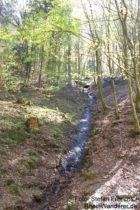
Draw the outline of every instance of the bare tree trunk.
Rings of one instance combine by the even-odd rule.
[[[139,84],[140,85],[140,4],[140,0],[138,0],[138,48],[139,52],[137,53],[139,53],[138,58],[137,73],[137,79],[136,84]],[[136,107],[138,112],[140,112],[140,94],[138,95],[137,93],[136,97]],[[140,90],[140,86],[139,86],[138,85],[139,90]],[[140,93],[140,91],[139,92],[138,93]]]
[[[139,121],[137,115],[135,106],[133,98],[133,93],[132,86],[131,77],[129,73],[128,56],[128,42],[127,27],[126,22],[128,13],[126,3],[125,5],[125,0],[123,0],[123,3],[122,1],[124,8],[125,6],[125,11],[122,17],[122,12],[120,12],[119,6],[117,0],[115,0],[115,2],[119,18],[122,28],[123,36],[123,42],[124,58],[124,65],[126,72],[126,74],[128,81],[129,97],[132,110],[133,117],[134,119],[134,123],[135,131],[136,133],[140,133],[140,128]]]
[[[41,87],[42,74],[43,66],[43,59],[44,61],[43,55],[44,51],[44,47],[42,47],[41,50],[41,55],[40,68],[38,80],[38,87]]]
[[[108,63],[110,72],[111,80],[112,87],[113,97],[115,110],[115,114],[117,119],[119,118],[119,112],[117,100],[116,95],[115,85],[113,75],[114,77],[113,72],[113,70],[114,64],[112,68],[111,63],[110,56],[108,58]],[[108,53],[110,54],[110,48],[108,44]]]
[[[26,61],[25,65],[26,77],[26,83],[28,83],[30,79],[31,67],[31,61]],[[25,45],[26,53],[26,57],[27,59],[29,55],[29,51],[28,40],[25,40]]]
[[[81,65],[81,61],[80,48],[79,43],[78,46],[78,83],[80,79]]]
[[[96,70],[98,75],[97,80],[98,87],[100,99],[102,104],[103,110],[106,111],[107,110],[107,106],[104,100],[103,95],[102,81],[101,76],[101,68],[100,70],[101,66],[101,62],[99,56],[99,49],[97,49],[96,52]]]
[[[113,61],[111,66],[111,61],[110,56],[111,58],[110,49],[110,9],[111,3],[109,0],[109,21],[108,21],[106,29],[107,33],[107,49],[108,53],[107,51],[108,55],[108,65],[110,74],[112,87],[113,97],[115,112],[115,113],[117,120],[119,117],[119,112],[118,105],[117,101],[115,88],[114,77],[114,68],[113,70],[114,66],[114,62]],[[113,45],[113,55],[114,53],[114,43]]]
[[[72,81],[71,68],[71,37],[69,34],[68,40],[69,38],[68,49],[68,84],[71,88],[72,86]]]
[[[139,60],[138,65],[138,67],[139,79],[140,82],[140,0],[138,0],[138,41],[139,53],[139,57],[138,62]]]

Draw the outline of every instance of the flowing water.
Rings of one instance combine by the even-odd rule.
[[[70,149],[66,155],[62,158],[61,165],[63,169],[65,174],[70,173],[68,172],[76,171],[82,167],[83,163],[86,145],[87,145],[90,133],[90,125],[91,111],[94,104],[94,100],[93,96],[89,95],[89,103],[87,108],[86,108],[84,113],[78,124],[76,135],[72,144],[70,147]]]
[[[67,177],[68,174],[72,174],[74,172],[79,171],[82,167],[84,163],[85,152],[87,144],[89,139],[90,133],[91,115],[91,111],[94,105],[94,98],[92,95],[88,94],[89,96],[89,101],[88,105],[79,121],[77,128],[76,134],[72,144],[70,145],[69,150],[64,156],[61,161],[60,166],[62,168],[63,174],[66,178],[67,181],[67,179],[70,180]],[[56,184],[55,182],[55,187],[52,198],[48,200],[39,210],[54,210],[54,208],[50,205],[55,203],[59,194],[61,190],[61,185],[59,181]]]

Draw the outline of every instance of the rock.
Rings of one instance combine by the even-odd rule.
[[[29,118],[26,122],[27,130],[30,131],[35,130],[33,129],[38,129],[39,127],[39,119],[35,117],[33,117]]]

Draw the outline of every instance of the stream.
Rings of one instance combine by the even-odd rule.
[[[71,146],[70,144],[70,148],[67,154],[62,158],[61,165],[63,169],[65,174],[75,171],[79,170],[82,166],[84,162],[85,151],[86,145],[87,145],[90,133],[90,123],[91,111],[93,107],[94,103],[94,99],[93,96],[89,95],[89,103],[87,108],[85,109],[84,113],[78,123],[76,135],[72,144]]]
[[[68,152],[63,156],[58,167],[59,167],[60,171],[59,172],[59,178],[51,185],[47,188],[46,193],[43,199],[42,206],[43,207],[37,208],[38,207],[31,209],[34,210],[53,210],[57,209],[55,205],[59,199],[62,199],[64,194],[66,193],[65,189],[66,190],[71,182],[73,176],[75,172],[80,172],[80,171],[84,165],[85,161],[85,157],[86,149],[90,135],[91,131],[91,112],[93,107],[95,103],[96,97],[94,98],[93,94],[88,93],[89,99],[88,106],[86,107],[82,116],[78,123],[77,128],[74,139],[68,148]],[[114,84],[124,84],[125,81],[121,79],[116,79],[116,83]],[[104,85],[105,87],[109,85],[110,85],[110,79],[108,82],[107,78],[105,81],[104,79]]]
[[[75,172],[81,171],[80,170],[84,164],[85,154],[87,144],[89,139],[91,127],[90,128],[91,122],[91,112],[94,105],[94,98],[92,95],[88,94],[89,98],[88,106],[86,107],[84,112],[81,118],[78,123],[77,128],[76,134],[74,139],[72,143],[69,147],[69,150],[64,156],[61,160],[60,165],[62,173],[61,176],[65,177],[65,180],[63,184],[59,182],[58,180],[55,184],[54,182],[54,187],[52,191],[53,196],[52,194],[51,198],[47,197],[47,199],[42,207],[35,210],[52,210],[56,209],[52,207],[52,204],[55,204],[59,195],[59,194],[64,187],[65,183],[69,182],[70,176]]]

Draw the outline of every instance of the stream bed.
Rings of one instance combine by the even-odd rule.
[[[88,93],[89,99],[88,105],[85,109],[85,110],[78,123],[75,137],[69,148],[68,152],[65,154],[61,160],[59,167],[61,168],[61,172],[60,176],[64,177],[63,178],[63,181],[57,180],[54,184],[54,186],[50,186],[47,190],[42,207],[38,208],[33,208],[33,210],[54,210],[55,208],[53,206],[57,200],[58,197],[60,193],[66,186],[70,181],[70,177],[74,172],[78,172],[82,168],[84,164],[86,147],[87,146],[90,134],[91,126],[91,112],[94,105],[94,97]],[[51,191],[52,196],[47,196],[47,192],[48,192]]]
[[[61,165],[63,169],[65,174],[75,171],[79,170],[82,166],[84,162],[85,152],[86,145],[87,145],[90,133],[90,129],[91,119],[90,121],[91,115],[91,111],[93,107],[94,103],[94,99],[93,96],[89,95],[89,102],[88,106],[85,110],[84,113],[79,121],[77,128],[77,131],[73,142],[70,146],[68,153],[62,158]]]

